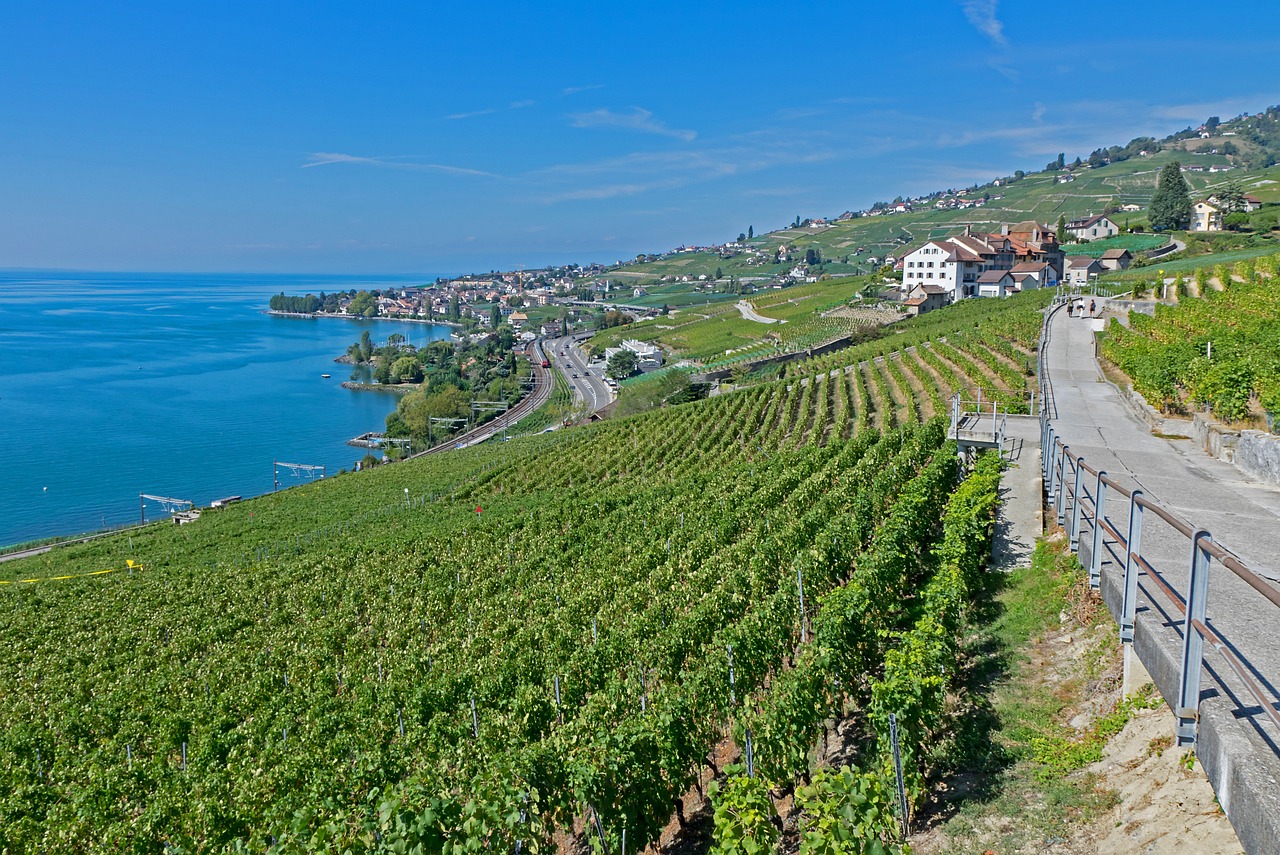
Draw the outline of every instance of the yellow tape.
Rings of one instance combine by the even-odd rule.
[[[0,585],[8,585],[28,583],[36,583],[46,581],[54,581],[88,577],[102,575],[117,572],[119,568],[109,568],[106,569],[77,574],[70,574],[51,577],[32,578],[13,580],[0,580]],[[133,565],[131,569],[142,569],[142,565]]]

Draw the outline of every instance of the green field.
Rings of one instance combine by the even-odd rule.
[[[1082,244],[1064,244],[1062,250],[1065,255],[1081,255],[1098,257],[1110,249],[1128,249],[1133,255],[1168,245],[1171,237],[1161,234],[1121,234],[1113,237]]]
[[[704,307],[693,307],[645,321],[604,331],[592,338],[587,346],[597,351],[616,346],[624,339],[635,339],[660,344],[676,357],[710,363],[730,358],[743,359],[768,353],[802,350],[844,335],[867,324],[838,317],[823,317],[822,313],[847,304],[871,285],[865,277],[849,277],[779,289],[765,289],[750,295]],[[770,324],[744,318],[735,305],[739,298],[752,304],[760,315],[781,322]]]

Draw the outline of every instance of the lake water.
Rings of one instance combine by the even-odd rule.
[[[397,331],[417,346],[449,335],[448,327],[404,322],[280,318],[263,314],[271,295],[422,284],[422,279],[255,275],[98,274],[0,271],[0,432],[3,460],[0,470],[0,545],[137,521],[140,492],[191,500],[198,505],[229,495],[257,495],[273,489],[273,461],[325,465],[330,474],[351,466],[368,452],[345,444],[347,439],[382,427],[397,400],[393,394],[344,390],[339,384],[351,376],[351,367],[333,362],[367,328],[376,342]],[[298,477],[282,470],[281,487],[299,483]],[[162,508],[148,502],[148,519]]]

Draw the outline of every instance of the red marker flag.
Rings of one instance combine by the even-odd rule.
[[[478,505],[475,510],[476,514],[481,514],[482,512],[482,507]]]

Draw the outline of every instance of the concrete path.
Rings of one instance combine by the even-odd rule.
[[[1006,423],[1006,444],[1005,457],[1009,465],[1001,480],[1000,493],[1001,502],[997,510],[992,553],[992,568],[1004,571],[1029,566],[1036,542],[1044,529],[1042,491],[1039,420],[1033,416],[1008,416]]]
[[[765,324],[786,323],[783,320],[760,315],[749,302],[744,300],[734,304],[744,319]]]
[[[1052,317],[1045,361],[1053,391],[1047,404],[1057,433],[1076,455],[1130,489],[1139,488],[1191,524],[1209,531],[1215,540],[1261,574],[1276,580],[1280,541],[1280,490],[1249,478],[1230,465],[1209,457],[1188,440],[1166,440],[1153,435],[1130,409],[1121,392],[1103,378],[1095,361],[1092,323],[1057,310]],[[1217,653],[1206,649],[1197,753],[1247,852],[1280,852],[1280,733]],[[1248,667],[1280,710],[1280,611],[1224,567],[1212,567],[1207,620]],[[1166,698],[1176,700],[1181,651],[1181,615],[1146,576],[1142,576],[1134,647]],[[1149,513],[1144,518],[1142,552],[1176,590],[1185,596],[1190,556],[1188,539]],[[1103,596],[1114,615],[1119,613],[1124,562],[1123,548],[1104,537]],[[1120,533],[1127,530],[1129,503],[1112,490],[1105,515]],[[1080,536],[1080,554],[1087,565],[1094,533],[1086,525]],[[1086,506],[1092,505],[1096,485],[1085,476]]]

